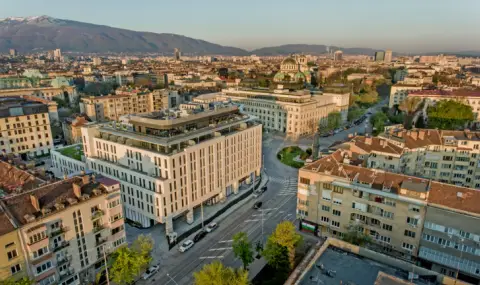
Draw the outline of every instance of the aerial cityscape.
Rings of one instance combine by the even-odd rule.
[[[480,2],[426,1],[383,2],[379,0],[330,2],[302,0],[295,3],[279,0],[274,3],[247,1],[235,4],[211,0],[188,3],[150,1],[113,3],[86,0],[81,3],[18,0],[3,4],[0,21],[0,285],[307,285],[312,284],[337,285],[411,284],[480,285],[480,38],[478,32]]]

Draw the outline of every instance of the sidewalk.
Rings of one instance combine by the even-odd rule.
[[[252,199],[254,195],[246,194],[250,191],[253,191],[266,185],[269,179],[265,173],[262,173],[262,176],[250,185],[245,185],[241,186],[237,194],[233,194],[224,202],[209,206],[205,205],[203,207],[205,225],[207,225],[209,220],[219,212],[223,211],[226,206],[231,203],[235,203],[230,208],[215,218],[215,222],[220,222]],[[152,263],[160,263],[165,259],[167,259],[170,253],[169,245],[165,233],[165,225],[161,224],[158,224],[150,228],[140,229],[125,224],[128,243],[132,243],[139,234],[149,235],[153,238],[155,243],[154,250],[152,253],[153,261]],[[183,240],[196,233],[196,231],[187,236],[181,236],[195,227],[201,226],[202,221],[201,216],[201,209],[199,207],[194,210],[194,221],[192,224],[188,224],[184,216],[177,218],[174,222],[174,231],[176,231],[178,235],[177,244]],[[254,187],[256,183],[258,183],[258,187]]]

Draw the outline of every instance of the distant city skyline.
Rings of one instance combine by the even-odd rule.
[[[346,0],[341,2],[329,1],[312,1],[302,0],[295,2],[280,0],[274,2],[245,0],[234,5],[224,1],[215,0],[183,2],[170,1],[166,2],[147,0],[138,5],[126,0],[118,0],[114,4],[102,1],[83,0],[80,5],[57,0],[41,1],[17,0],[4,3],[0,12],[0,18],[45,15],[57,18],[110,26],[133,30],[160,33],[173,33],[224,45],[242,48],[249,50],[257,48],[287,44],[321,44],[345,47],[363,47],[379,49],[390,49],[396,52],[410,53],[437,52],[480,51],[480,33],[474,28],[480,26],[480,19],[476,13],[480,8],[480,1],[465,0],[459,5],[458,1],[447,0],[443,1],[427,0],[423,1],[405,0],[400,2],[369,0],[367,6],[364,1]]]

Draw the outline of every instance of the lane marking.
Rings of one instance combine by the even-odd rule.
[[[219,243],[229,243],[234,241],[232,240],[223,240],[221,241],[217,242]]]
[[[257,222],[261,220],[262,219],[250,219],[252,220],[248,219],[250,220],[246,220],[243,222]]]
[[[224,258],[224,256],[207,256],[203,257],[199,257],[200,260],[209,259]]]
[[[227,247],[223,248],[214,248],[208,250],[210,251],[216,251],[229,250],[234,248],[231,247]]]

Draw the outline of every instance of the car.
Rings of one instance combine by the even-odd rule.
[[[263,192],[264,192],[268,189],[266,185],[262,187],[261,190]]]
[[[203,230],[201,230],[195,235],[193,240],[194,242],[198,242],[202,239],[207,235],[207,232],[206,231],[202,229]]]
[[[152,276],[157,272],[158,272],[160,268],[159,264],[152,266],[146,270],[146,271],[142,276],[143,279],[146,280]]]
[[[257,191],[254,191],[253,195],[256,199],[257,198],[263,194],[264,193],[260,190],[255,190]]]
[[[192,247],[193,247],[194,243],[192,240],[188,240],[186,241],[179,247],[179,251],[181,252],[185,252],[186,251]]]
[[[209,233],[216,229],[218,226],[218,224],[214,222],[211,223],[206,226],[206,232]]]
[[[255,203],[253,207],[253,209],[257,209],[261,208],[261,207],[263,204],[263,202],[259,201]]]

